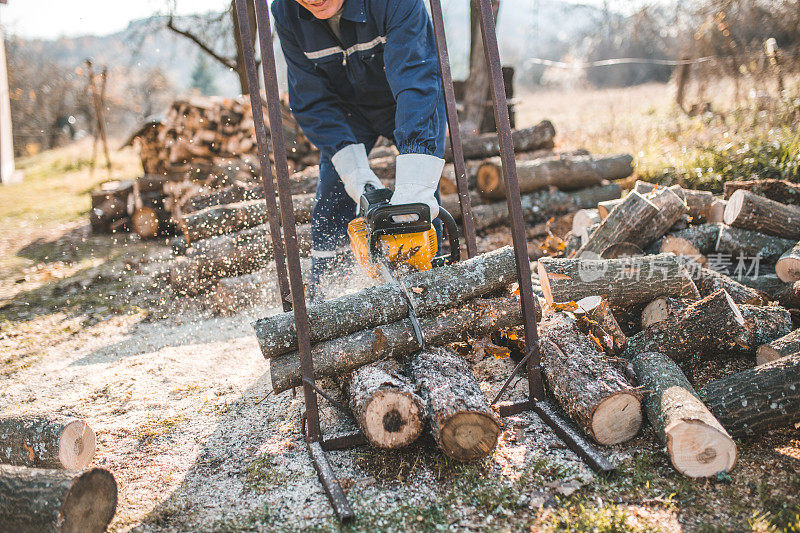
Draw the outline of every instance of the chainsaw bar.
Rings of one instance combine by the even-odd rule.
[[[426,342],[421,329],[416,311],[416,305],[410,293],[407,288],[392,272],[385,261],[381,260],[379,264],[380,271],[383,276],[385,281],[396,284],[399,286],[408,306],[408,316],[411,322],[416,338],[421,350],[426,350]]]

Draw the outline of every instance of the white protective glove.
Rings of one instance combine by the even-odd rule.
[[[403,154],[396,157],[396,171],[395,190],[389,202],[394,205],[399,205],[413,203],[426,203],[430,209],[431,220],[435,219],[439,212],[439,205],[434,195],[438,187],[445,161],[432,155],[422,154]],[[410,222],[413,215],[399,215],[394,217],[396,222]]]
[[[345,187],[347,193],[355,202],[358,206],[365,187],[368,183],[372,185],[377,189],[382,189],[383,185],[370,167],[364,144],[350,144],[341,149],[333,155],[331,160]]]

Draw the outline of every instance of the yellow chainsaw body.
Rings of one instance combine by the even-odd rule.
[[[391,235],[383,235],[379,237],[380,255],[393,265],[406,264],[417,270],[424,271],[432,269],[432,262],[436,255],[438,250],[436,230],[432,227],[428,230],[423,232]],[[365,221],[362,216],[351,221],[348,226],[348,234],[353,252],[356,258],[364,271],[373,278],[379,277],[378,265],[373,262],[371,258],[369,238]]]

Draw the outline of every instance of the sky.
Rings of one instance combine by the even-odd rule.
[[[218,12],[230,5],[230,0],[7,0],[9,5],[0,5],[0,22],[6,32],[29,38],[41,38],[52,39],[64,36],[73,36],[90,34],[101,35],[113,33],[125,28],[131,20],[145,18],[158,13],[165,13],[170,2],[175,1],[178,14],[200,13],[213,10]],[[631,3],[627,0],[609,0],[612,8]],[[577,2],[602,6],[604,0],[585,0]],[[457,0],[443,0],[443,5],[448,2]]]

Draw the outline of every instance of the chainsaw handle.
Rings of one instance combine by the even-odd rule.
[[[460,250],[460,244],[458,234],[458,227],[453,217],[447,210],[440,206],[438,217],[442,222],[447,234],[450,250],[450,254],[447,256],[443,256],[436,259],[441,259],[443,265],[461,261]]]

